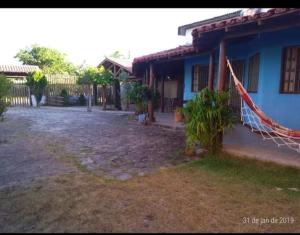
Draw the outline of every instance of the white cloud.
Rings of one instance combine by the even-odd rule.
[[[76,64],[81,64],[85,59],[88,64],[96,65],[102,60],[104,55],[109,54],[116,50],[120,49],[126,53],[130,50],[132,57],[139,56],[158,51],[175,47],[185,42],[182,37],[177,35],[178,26],[209,18],[234,11],[239,9],[211,9],[206,9],[0,9],[1,34],[0,53],[0,64],[18,64],[17,59],[13,58],[19,49],[29,46],[35,43],[48,47],[55,48],[67,54],[69,60]]]

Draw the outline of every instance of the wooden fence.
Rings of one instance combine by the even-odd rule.
[[[101,90],[100,86],[97,86],[96,92],[94,95],[94,90],[92,86],[90,86],[90,90],[83,86],[77,84],[77,76],[69,75],[59,74],[57,75],[46,75],[47,80],[48,84],[45,89],[46,101],[46,105],[51,105],[60,106],[64,105],[62,100],[61,93],[64,88],[67,92],[68,96],[74,96],[78,97],[82,94],[87,95],[90,91],[93,97],[92,102],[93,106],[95,103],[95,95],[96,97],[97,103],[102,104]],[[13,84],[11,90],[10,95],[6,100],[10,102],[11,106],[30,106],[30,93],[29,88],[25,84],[25,76],[22,80],[13,79]],[[113,103],[112,92],[112,88],[107,88],[107,104]]]
[[[25,106],[30,106],[30,94],[28,86],[27,86],[24,84],[13,84],[13,87],[12,85],[10,93],[9,97],[6,98],[6,101],[10,102],[10,106],[22,106],[27,107]]]
[[[60,75],[46,75],[48,83],[48,84],[45,91],[46,96],[46,100],[48,100],[52,98],[50,97],[57,96],[61,96],[61,93],[64,88],[67,92],[69,96],[79,96],[79,95],[84,93],[83,88],[83,86],[76,83],[77,79],[77,77],[76,76],[68,75],[62,75],[58,74]]]

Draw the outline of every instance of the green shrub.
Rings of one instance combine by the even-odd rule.
[[[157,109],[159,107],[160,95],[158,91],[156,90],[155,92],[146,85],[138,83],[134,83],[128,92],[128,97],[130,100],[131,101],[135,103],[136,107],[136,111],[138,114],[147,112],[147,107],[148,101],[150,101],[152,99],[154,107],[154,109]]]
[[[79,99],[79,104],[81,105],[85,105],[86,101],[85,96],[82,94],[80,94]]]
[[[192,148],[195,144],[200,143],[202,147],[206,149],[211,153],[215,153],[222,149],[222,136],[225,128],[231,127],[233,124],[233,114],[231,110],[228,105],[229,93],[227,92],[212,91],[207,88],[205,88],[192,99],[188,102],[186,106],[183,110],[185,116],[186,128],[187,145]]]
[[[10,89],[12,84],[10,80],[5,76],[4,75],[0,75],[0,116],[2,120],[3,115],[7,109],[8,105],[9,107],[9,102],[6,101],[6,97],[10,96],[9,95]]]
[[[130,100],[134,102],[136,106],[136,113],[140,114],[146,112],[147,108],[147,104],[149,99],[151,98],[151,94],[149,90],[148,86],[140,84],[141,83],[134,83],[130,91],[129,96]]]
[[[67,105],[68,103],[68,96],[69,98],[67,90],[64,88],[61,90],[60,96],[64,97],[64,105]]]
[[[26,85],[29,86],[31,94],[35,95],[36,99],[37,99],[37,103],[39,103],[41,99],[44,92],[44,90],[48,83],[45,75],[40,71],[36,71],[29,73],[27,77],[26,78]]]

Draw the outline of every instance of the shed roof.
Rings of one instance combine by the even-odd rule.
[[[110,57],[106,56],[105,58],[98,66],[104,65],[107,62],[118,65],[120,67],[124,69],[130,73],[132,73],[132,61],[127,59],[123,59]]]
[[[26,74],[30,72],[32,72],[36,70],[40,70],[38,66],[32,65],[0,65],[0,73],[4,73],[21,74]]]

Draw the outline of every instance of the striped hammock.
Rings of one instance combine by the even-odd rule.
[[[285,127],[281,125],[274,121],[270,118],[258,107],[255,104],[241,83],[236,76],[228,59],[227,60],[227,64],[230,70],[235,86],[241,97],[241,117],[243,124],[247,124],[251,127],[252,131],[259,131],[264,139],[270,139],[274,141],[278,146],[286,145],[290,148],[300,153],[300,143],[297,142],[300,140],[300,130],[293,130]]]

